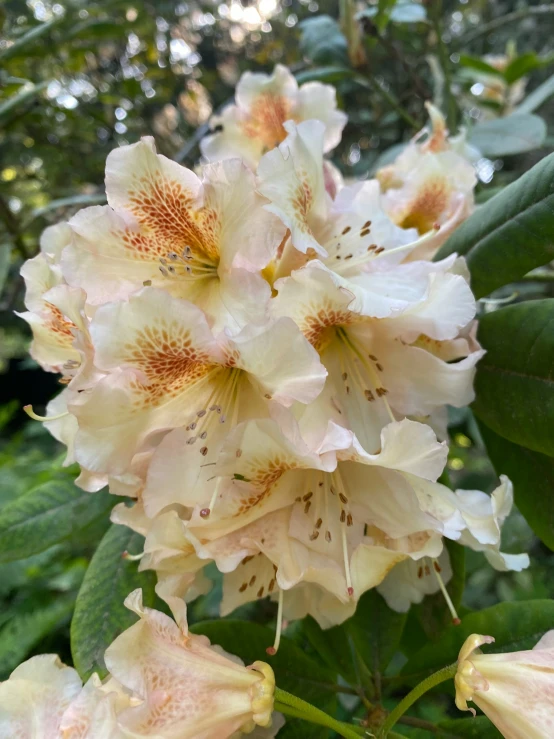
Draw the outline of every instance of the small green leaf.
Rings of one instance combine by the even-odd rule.
[[[518,57],[512,61],[504,71],[504,78],[508,84],[512,84],[524,76],[536,69],[544,67],[550,64],[554,61],[554,55],[549,55],[545,57],[541,57],[533,52],[528,52]]]
[[[349,684],[356,684],[357,676],[354,662],[353,643],[349,638],[347,623],[323,630],[313,618],[309,616],[302,622],[302,631],[318,655],[332,670],[338,672]]]
[[[480,58],[465,54],[461,54],[459,62],[462,67],[475,70],[479,72],[484,73],[498,77],[503,78],[503,72],[497,69]]]
[[[547,132],[546,122],[538,116],[527,113],[513,113],[507,117],[494,119],[477,124],[470,132],[469,142],[478,149],[485,157],[499,157],[523,153],[539,148],[544,142]]]
[[[535,533],[550,549],[554,551],[554,458],[531,450],[511,442],[494,433],[490,428],[480,422],[479,427],[490,459],[498,475],[505,474],[510,478],[514,486],[514,496],[516,505]]]
[[[496,433],[512,442],[554,457],[554,299],[525,302],[506,307],[483,316],[479,323],[478,338],[487,353],[478,364],[475,385],[476,398],[473,405],[474,413]]]
[[[323,667],[305,655],[301,649],[285,637],[283,637],[277,654],[269,657],[264,650],[273,643],[274,635],[270,628],[249,622],[224,619],[197,623],[190,628],[192,632],[206,635],[213,644],[217,644],[227,651],[240,657],[247,665],[257,660],[262,660],[270,664],[275,673],[277,686],[305,700],[333,716],[336,710],[336,695],[328,686],[336,682],[336,673]],[[279,739],[323,739],[329,735],[326,728],[301,721],[287,719],[286,725],[279,733]]]
[[[100,519],[108,520],[109,512],[118,499],[104,491],[93,494],[79,490],[71,480],[52,480],[39,486],[4,506],[0,514],[0,563],[22,559],[43,551],[57,543],[73,537],[77,537],[82,530]]]
[[[487,653],[497,653],[532,649],[546,631],[552,628],[554,621],[554,600],[535,600],[531,601],[505,602],[477,612],[473,612],[463,617],[461,625],[448,627],[439,640],[426,645],[408,660],[402,671],[408,681],[418,681],[428,674],[456,661],[460,650],[466,638],[474,633],[494,636],[495,642],[486,648]]]
[[[436,262],[454,252],[466,256],[471,276],[471,287],[477,298],[481,298],[496,289],[518,279],[534,268],[544,265],[554,258],[554,157],[553,153],[543,159],[528,172],[486,203],[461,225],[435,256]]]
[[[440,737],[445,735],[445,739],[502,739],[502,734],[498,731],[487,717],[483,716],[444,720],[437,725],[442,731],[437,735]]]
[[[138,588],[142,588],[144,604],[151,607],[155,599],[154,589],[155,577],[152,572],[138,572],[137,563],[122,558],[124,551],[134,554],[141,550],[144,538],[124,526],[112,525],[102,539],[90,563],[78,595],[71,627],[71,648],[75,666],[84,681],[95,671],[103,678],[106,673],[103,653],[116,637],[136,621],[136,616],[123,605],[128,594]]]

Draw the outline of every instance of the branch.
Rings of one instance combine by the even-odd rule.
[[[542,5],[527,7],[499,17],[494,19],[489,22],[482,25],[473,31],[463,35],[456,40],[456,46],[462,47],[480,37],[498,29],[507,24],[525,19],[527,17],[537,15],[537,16],[554,13],[554,4],[544,4]]]

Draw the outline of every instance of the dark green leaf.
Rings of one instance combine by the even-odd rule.
[[[5,117],[15,108],[25,103],[29,102],[48,86],[51,81],[45,81],[38,84],[25,85],[15,94],[0,104],[0,120]]]
[[[354,616],[347,623],[347,632],[354,643],[356,652],[370,672],[384,671],[397,650],[401,639],[406,619],[406,614],[397,613],[389,608],[382,597],[374,590],[370,590],[361,597]]]
[[[338,673],[349,683],[355,685],[358,681],[354,662],[353,643],[349,638],[347,627],[348,622],[328,629],[323,630],[312,617],[307,617],[302,623],[302,631],[309,641],[321,660],[325,662],[329,668]]]
[[[511,442],[499,436],[483,424],[478,424],[491,461],[498,475],[503,474],[507,475],[514,485],[514,494],[516,505],[536,534],[550,549],[554,550],[554,458],[531,450]]]
[[[528,113],[514,113],[506,117],[494,119],[477,124],[470,132],[469,141],[474,146],[484,155],[488,157],[499,157],[523,153],[540,147],[544,142],[547,132],[547,128],[543,119],[536,115]]]
[[[478,339],[487,353],[479,363],[475,383],[476,398],[473,405],[476,415],[489,427],[504,438],[538,452],[554,456],[554,299],[525,302],[503,308],[483,316],[479,324]]]
[[[449,626],[437,642],[427,644],[422,649],[409,659],[402,672],[408,679],[419,680],[421,677],[456,661],[460,650],[466,638],[474,633],[494,636],[495,640],[494,644],[488,645],[485,651],[493,653],[516,651],[531,649],[554,622],[554,600],[534,600],[532,601],[506,602],[465,616],[459,626]]]
[[[137,563],[123,559],[122,555],[126,551],[136,555],[142,548],[144,538],[123,526],[112,525],[101,541],[90,563],[78,595],[71,627],[71,648],[75,666],[84,681],[95,671],[103,677],[106,673],[103,653],[116,637],[136,621],[136,616],[124,606],[125,597],[135,589],[142,588],[144,604],[152,607],[155,597],[154,590],[155,578],[152,572],[138,572]]]
[[[0,564],[24,558],[47,549],[57,543],[78,535],[80,531],[100,519],[108,520],[109,512],[118,499],[104,491],[94,494],[87,493],[77,488],[71,480],[52,480],[39,486],[4,506],[0,514]]]
[[[270,664],[274,671],[278,687],[300,697],[332,715],[336,709],[336,695],[328,686],[336,682],[336,673],[326,669],[306,656],[303,651],[287,638],[283,637],[277,654],[269,657],[264,650],[273,643],[274,635],[270,629],[255,623],[225,619],[221,620],[200,622],[191,627],[191,631],[206,635],[213,644],[217,644],[230,653],[238,655],[247,665],[257,660],[262,660]],[[295,720],[288,720],[285,726],[279,733],[279,738],[294,739],[323,739],[328,736],[328,730],[322,727]]]
[[[16,666],[26,658],[28,654],[38,642],[70,618],[74,604],[74,595],[57,596],[50,604],[36,608],[26,613],[15,613],[9,620],[0,632],[0,678],[4,680]]]
[[[483,297],[496,289],[521,277],[531,270],[554,259],[554,153],[542,160],[518,180],[508,186],[479,209],[461,225],[436,255],[435,260],[441,259],[454,252],[466,256],[471,275],[471,286],[477,298]]]
[[[426,596],[421,604],[417,605],[415,609],[426,636],[431,640],[437,640],[446,627],[452,623],[452,617],[443,595],[440,591],[434,594]],[[465,582],[465,551],[463,547],[449,540],[445,540],[445,545],[448,551],[453,574],[446,587],[455,607],[459,607],[463,594]]]
[[[301,31],[300,48],[302,54],[318,65],[348,65],[347,42],[337,22],[328,15],[320,15],[303,21],[298,25]]]
[[[438,726],[442,731],[437,735],[443,737],[450,739],[502,739],[502,734],[498,731],[487,717],[483,716],[472,717],[446,720],[439,723]]]
[[[536,69],[546,66],[554,61],[554,55],[550,55],[546,57],[540,57],[533,52],[528,52],[518,57],[512,61],[504,71],[504,77],[508,84],[512,84],[524,76]]]

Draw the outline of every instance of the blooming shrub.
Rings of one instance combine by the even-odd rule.
[[[338,142],[346,120],[331,86],[314,81],[299,86],[289,70],[279,65],[271,76],[246,73],[237,85],[236,102],[212,121],[218,130],[204,138],[200,165],[192,171],[158,153],[151,138],[113,150],[106,163],[107,205],[89,207],[43,233],[40,253],[24,265],[27,311],[21,315],[33,330],[32,355],[45,370],[61,374],[64,388],[41,417],[27,410],[67,447],[66,465],[79,464],[78,486],[92,494],[105,487],[125,500],[112,508],[112,521],[145,537],[137,570],[156,573],[156,591],[178,620],[144,607],[137,590],[125,601],[142,619],[118,637],[105,653],[108,683],[94,673],[83,688],[73,668],[64,667],[51,656],[33,657],[0,686],[0,736],[224,738],[264,728],[257,736],[273,736],[283,723],[279,715],[271,728],[274,682],[270,659],[278,655],[283,624],[310,616],[324,630],[352,618],[363,595],[375,588],[393,611],[403,613],[425,596],[441,591],[455,625],[461,622],[447,585],[456,577],[449,541],[483,554],[494,569],[520,571],[529,565],[528,554],[501,551],[501,528],[513,505],[513,484],[505,474],[491,496],[479,490],[451,490],[444,475],[448,452],[447,407],[463,408],[473,401],[476,366],[483,355],[467,261],[444,245],[474,209],[475,171],[464,131],[449,133],[440,110],[429,104],[430,123],[375,179],[346,183],[325,156]],[[187,631],[185,604],[209,592],[216,570],[222,583],[220,616],[262,598],[278,602],[275,642],[264,644],[270,661],[245,668]],[[296,718],[315,718],[303,702],[280,690],[276,707]],[[455,683],[466,700],[484,687],[467,677],[466,657]],[[526,737],[508,721],[483,708],[507,736]],[[320,715],[319,721],[349,737],[355,729]],[[392,727],[393,713],[376,727],[384,736]]]

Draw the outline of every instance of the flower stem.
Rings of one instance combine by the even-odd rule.
[[[303,719],[312,723],[325,726],[337,732],[345,739],[359,739],[359,737],[364,735],[365,731],[362,727],[357,727],[337,720],[330,716],[326,713],[307,702],[277,687],[275,689],[275,710],[279,711],[292,717]]]
[[[394,726],[403,715],[414,702],[425,693],[438,684],[454,677],[458,666],[456,662],[432,674],[417,685],[393,710],[389,715],[380,730],[379,737],[386,737]]]
[[[449,57],[449,53],[443,38],[442,22],[443,6],[442,0],[432,0],[430,7],[430,16],[437,39],[437,53],[444,77],[444,83],[445,101],[448,127],[451,134],[455,133],[457,118],[457,107],[452,92],[451,62]]]

